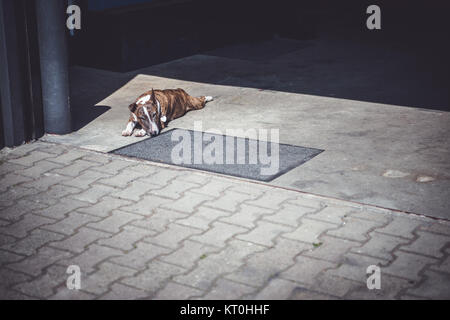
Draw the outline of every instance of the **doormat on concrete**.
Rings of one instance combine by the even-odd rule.
[[[143,159],[156,162],[196,169],[227,175],[256,180],[268,182],[310,160],[322,152],[323,150],[290,145],[267,142],[259,140],[181,129],[174,129],[155,136],[110,152],[114,154]]]

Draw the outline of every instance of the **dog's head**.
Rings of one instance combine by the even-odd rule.
[[[142,128],[146,131],[148,135],[154,136],[159,134],[161,130],[161,124],[160,120],[161,114],[161,106],[157,100],[153,88],[150,95],[143,96],[134,103],[129,106],[129,109],[132,113],[135,121],[139,123]]]

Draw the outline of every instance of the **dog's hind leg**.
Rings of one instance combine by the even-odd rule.
[[[192,110],[196,110],[203,109],[205,106],[207,102],[213,101],[213,97],[209,96],[204,96],[202,97],[190,97],[190,101],[191,107],[188,109]]]

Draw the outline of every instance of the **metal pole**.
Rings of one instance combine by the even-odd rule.
[[[44,114],[44,125],[46,133],[57,134],[66,134],[72,131],[69,84],[68,65],[68,52],[66,34],[66,8],[65,1],[57,0],[36,0],[36,9],[39,39],[40,63],[41,69],[42,91]]]

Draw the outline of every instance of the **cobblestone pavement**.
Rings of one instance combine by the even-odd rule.
[[[0,170],[0,297],[4,299],[340,299],[397,299],[450,298],[450,226],[448,222],[290,191],[256,183],[178,168],[165,166],[43,142],[37,142],[11,150],[2,150]],[[381,269],[381,290],[368,290],[366,269],[371,265],[378,265]],[[81,290],[69,290],[66,285],[70,265],[81,267]]]

